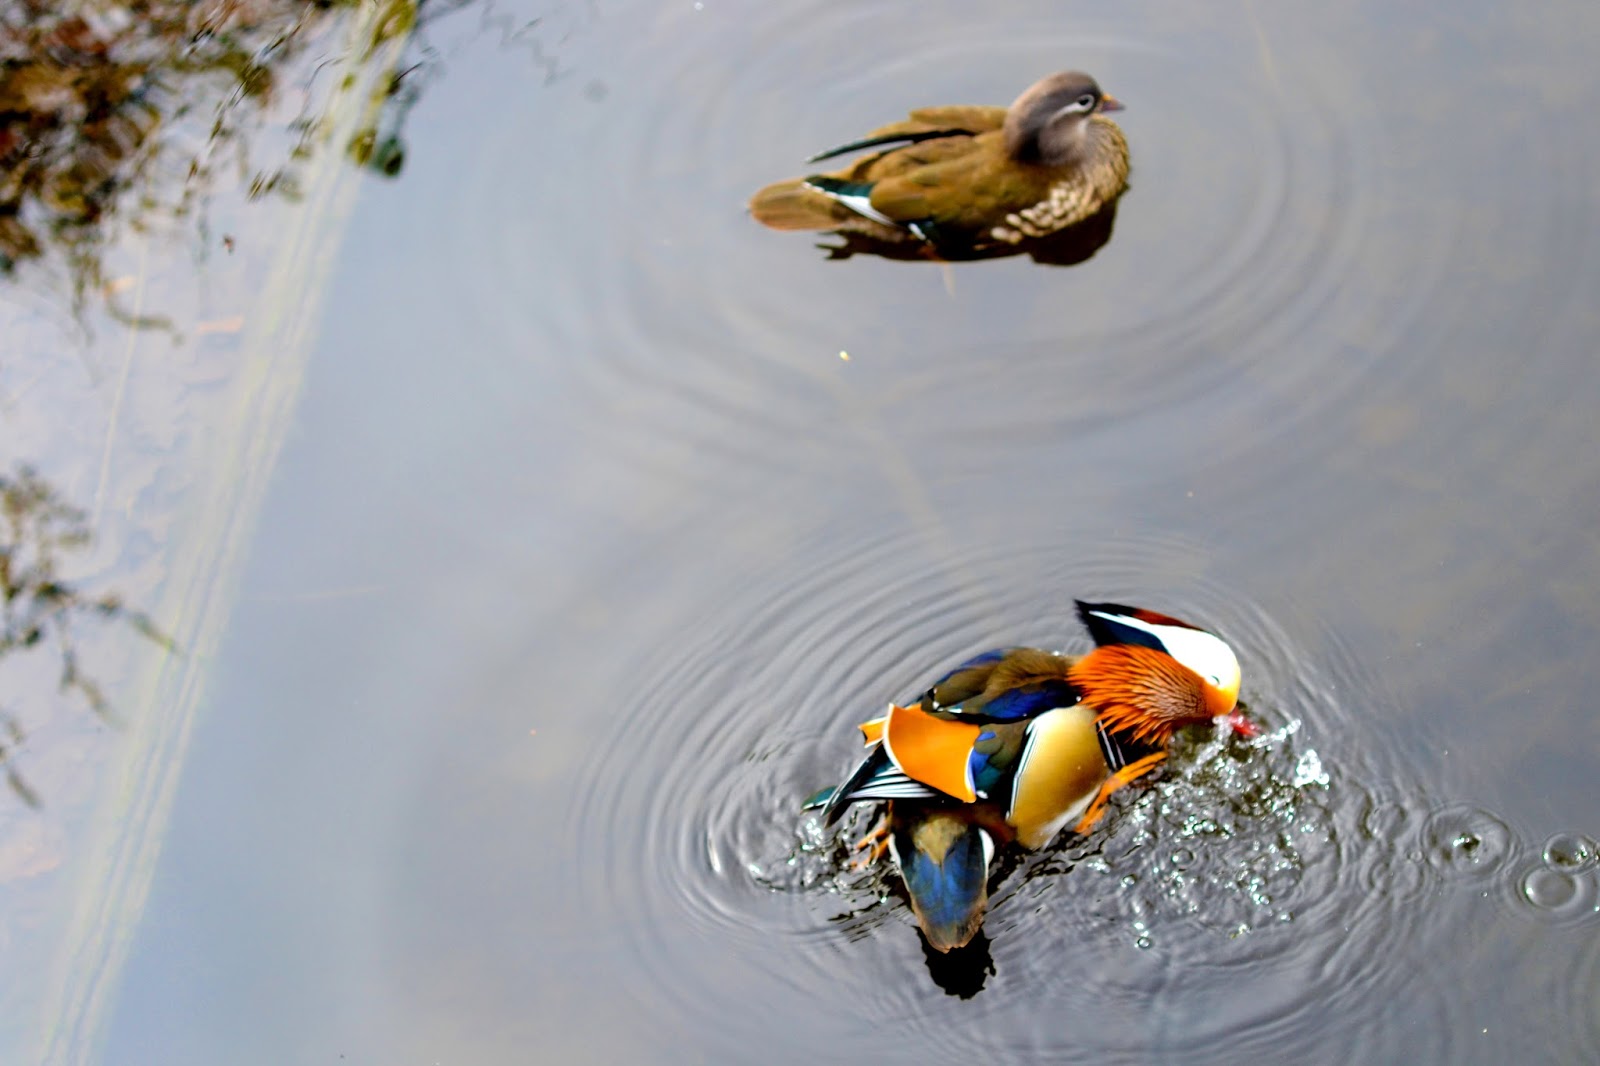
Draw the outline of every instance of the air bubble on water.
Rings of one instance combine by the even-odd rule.
[[[1521,886],[1524,897],[1534,906],[1542,910],[1553,911],[1566,907],[1577,897],[1579,889],[1575,879],[1563,873],[1545,868],[1535,868],[1523,877]]]
[[[1553,836],[1547,841],[1543,850],[1543,861],[1549,869],[1560,873],[1575,874],[1581,873],[1595,866],[1597,861],[1597,845],[1594,841],[1579,833],[1563,832]]]
[[[1510,828],[1489,812],[1465,806],[1456,806],[1433,812],[1423,829],[1427,860],[1437,871],[1448,876],[1482,876],[1501,865],[1513,844]]]

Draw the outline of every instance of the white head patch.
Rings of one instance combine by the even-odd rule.
[[[1237,693],[1241,679],[1241,671],[1236,655],[1228,644],[1211,633],[1187,627],[1153,623],[1136,617],[1097,611],[1093,613],[1116,623],[1145,631],[1158,639],[1172,657],[1215,687],[1226,692]]]

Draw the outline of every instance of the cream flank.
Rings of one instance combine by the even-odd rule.
[[[1049,842],[1062,827],[1080,817],[1094,799],[1108,772],[1100,746],[1094,711],[1082,704],[1050,710],[1030,722],[1027,741],[1015,777],[1015,788],[1007,820],[1017,831],[1020,844],[1035,850]]]

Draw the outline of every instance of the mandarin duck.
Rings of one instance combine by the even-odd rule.
[[[811,157],[812,163],[868,148],[881,149],[840,170],[776,183],[756,192],[748,207],[757,220],[774,229],[830,231],[889,243],[914,242],[935,258],[959,258],[1000,250],[1016,251],[1069,229],[1111,208],[1125,188],[1129,167],[1128,145],[1119,127],[1102,113],[1123,107],[1087,74],[1071,71],[1049,75],[1026,90],[1008,108],[959,105],[916,109],[906,121],[889,124],[860,139]]]
[[[1077,602],[1078,614],[1098,647],[1081,657],[1019,646],[987,652],[956,667],[915,700],[861,725],[869,753],[843,783],[806,801],[831,825],[855,802],[889,801],[879,827],[856,847],[870,848],[869,864],[886,848],[901,873],[916,919],[929,945],[941,953],[963,946],[977,933],[986,908],[989,867],[997,847],[1014,842],[1029,850],[1043,847],[1065,826],[1084,833],[1102,816],[1109,795],[1159,766],[1176,729],[1222,717],[1243,735],[1257,730],[1235,711],[1241,676],[1233,649],[1215,635],[1167,615],[1117,604]]]

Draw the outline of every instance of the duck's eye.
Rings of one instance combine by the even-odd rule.
[[[1097,103],[1095,96],[1091,94],[1086,94],[1079,97],[1074,104],[1075,109],[1087,111],[1093,110]]]

